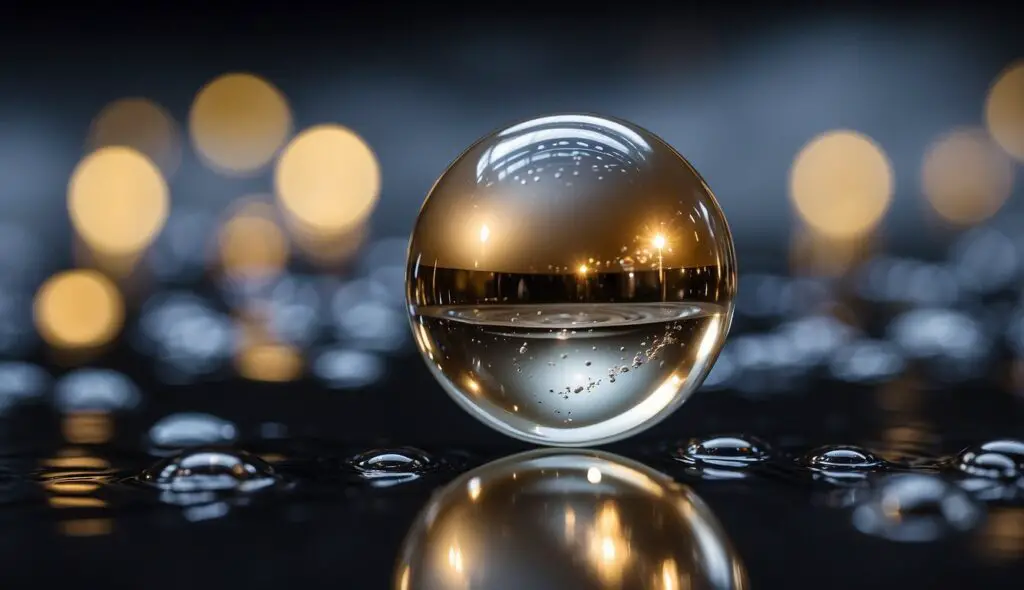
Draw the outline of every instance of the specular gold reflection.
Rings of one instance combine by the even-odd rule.
[[[851,130],[836,130],[819,135],[801,149],[794,162],[790,174],[790,197],[802,221],[824,235],[840,238],[850,238],[867,232],[879,223],[890,205],[894,184],[892,167],[883,149],[867,136]]]
[[[84,519],[78,519],[62,521],[59,524],[59,533],[64,536],[71,537],[90,537],[106,535],[111,533],[113,529],[113,520],[108,518],[86,518]]]
[[[228,175],[241,175],[253,172],[267,165],[285,142],[292,130],[292,115],[286,98],[272,83],[258,76],[247,73],[229,73],[214,79],[201,89],[195,98],[190,111],[189,126],[192,141],[197,153],[212,168]]]
[[[985,106],[985,119],[988,130],[991,135],[1005,151],[1016,159],[1024,161],[1024,58],[1014,62],[1000,73],[989,90]]]
[[[151,243],[165,223],[169,208],[169,191],[159,168],[143,154],[129,147],[113,146],[99,149],[83,158],[72,173],[67,189],[67,205],[72,224],[80,238],[93,250],[114,255],[127,255],[139,253]]]
[[[693,492],[643,465],[603,452],[543,449],[501,459],[465,474],[435,495],[410,530],[403,545],[394,574],[394,587],[409,590],[449,590],[464,588],[583,588],[679,590],[693,588],[747,588],[745,571],[713,515]]]
[[[1010,195],[1014,178],[1013,164],[982,129],[958,129],[942,137],[930,147],[925,156],[922,168],[922,189],[929,204],[940,217],[955,224],[966,225],[978,223],[994,215],[1003,205]]]
[[[172,116],[160,105],[149,99],[138,97],[120,99],[110,103],[101,110],[92,123],[86,144],[88,152],[111,146],[122,146],[131,148],[145,155],[158,166],[166,177],[173,175],[180,165],[182,153],[181,132]]]
[[[53,347],[64,349],[86,349],[99,347],[108,343],[120,332],[124,318],[124,304],[117,287],[103,275],[95,271],[85,270],[74,270],[55,274],[43,283],[35,297],[34,306],[34,316],[37,329],[44,340]]]
[[[102,444],[108,442],[113,436],[113,418],[111,412],[73,412],[63,417],[61,427],[64,439],[70,444]]]

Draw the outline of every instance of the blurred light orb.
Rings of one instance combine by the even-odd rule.
[[[228,276],[248,278],[275,276],[281,272],[288,262],[290,251],[288,239],[276,220],[276,209],[271,205],[255,199],[243,202],[223,225],[219,233],[219,257],[223,272]]]
[[[353,131],[339,125],[321,125],[307,129],[295,137],[282,152],[275,170],[276,193],[282,208],[298,226],[297,230],[330,236],[341,234],[365,221],[376,205],[381,187],[381,172],[375,154],[365,141]]]
[[[802,221],[820,233],[833,238],[850,238],[862,235],[876,227],[889,207],[893,192],[894,181],[892,167],[882,148],[865,135],[850,130],[835,130],[820,135],[803,147],[796,158],[790,172],[790,197]]]
[[[488,425],[508,435],[534,443],[584,447],[619,440],[651,427],[676,410],[701,384],[714,363],[731,323],[736,281],[735,252],[725,217],[707,184],[683,157],[652,133],[626,122],[593,115],[569,114],[535,118],[497,131],[472,145],[439,177],[420,211],[408,251],[406,293],[417,344],[429,368],[457,404]]]
[[[110,342],[120,331],[124,318],[124,306],[122,298],[116,286],[102,274],[88,270],[75,270],[60,273],[53,276],[42,285],[36,295],[34,307],[34,315],[37,328],[44,340],[51,346],[68,349],[98,347]]]
[[[926,153],[922,169],[922,188],[928,202],[937,214],[949,222],[966,225],[977,223],[993,216],[1003,205],[1010,196],[1014,179],[1014,164],[983,130],[960,129],[941,137]]]
[[[103,108],[92,123],[87,140],[87,147],[89,151],[111,146],[129,147],[145,155],[158,166],[166,177],[173,175],[180,165],[182,156],[181,133],[176,121],[162,106],[146,98],[135,97],[116,100]]]
[[[467,473],[434,494],[406,536],[392,580],[396,590],[444,590],[482,588],[493,590],[614,588],[622,590],[735,590],[749,588],[745,569],[712,512],[695,493],[645,466],[605,452],[561,452],[540,449],[501,459]]]
[[[100,149],[86,156],[73,171],[68,187],[67,202],[71,221],[77,233],[89,248],[104,255],[121,256],[136,254],[147,247],[161,230],[169,212],[169,190],[158,167],[144,155],[133,149],[121,146],[113,146]]]
[[[1024,60],[1018,60],[1001,72],[989,90],[985,106],[985,120],[989,133],[1005,151],[1016,159],[1024,161]]]
[[[192,105],[189,118],[189,127],[194,148],[205,163],[217,171],[230,175],[244,175],[258,170],[268,164],[286,141],[292,130],[292,113],[285,97],[278,88],[263,78],[247,73],[229,73],[212,80],[198,92]]]

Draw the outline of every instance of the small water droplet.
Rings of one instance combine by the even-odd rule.
[[[567,359],[568,357],[568,355],[564,353],[561,355],[561,359]]]
[[[1010,439],[991,441],[964,449],[954,460],[955,467],[966,474],[979,477],[1010,480],[1019,478],[1024,470],[1024,443]]]
[[[770,448],[766,443],[755,437],[748,435],[718,435],[700,439],[692,439],[684,446],[678,447],[671,452],[674,460],[693,465],[711,465],[722,467],[743,468],[755,463],[767,461],[771,456]]]
[[[366,480],[376,487],[385,487],[417,479],[438,469],[439,464],[433,457],[424,451],[410,447],[402,447],[390,449],[375,449],[354,456],[348,462],[361,478]]]
[[[233,490],[247,492],[267,487],[277,483],[279,479],[270,465],[261,459],[245,451],[235,450],[196,449],[183,452],[163,460],[143,472],[139,477],[140,481],[170,492],[193,492]]]
[[[848,445],[828,445],[812,450],[801,459],[802,464],[814,471],[834,476],[853,475],[861,476],[865,473],[885,469],[885,462],[866,449]]]
[[[525,342],[519,349],[519,353],[521,354],[525,354],[527,350],[527,345]]]
[[[588,360],[588,361],[585,362],[585,366],[589,366],[588,367],[592,365],[592,362]]]

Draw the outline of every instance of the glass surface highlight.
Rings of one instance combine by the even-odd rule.
[[[723,214],[707,184],[684,158],[652,133],[626,122],[592,115],[558,115],[534,119],[499,130],[475,143],[446,170],[429,193],[415,225],[408,256],[407,296],[415,338],[430,370],[457,403],[483,422],[508,435],[537,444],[580,446],[608,443],[647,429],[673,412],[699,387],[716,359],[731,322],[736,284],[736,264],[732,238]]]

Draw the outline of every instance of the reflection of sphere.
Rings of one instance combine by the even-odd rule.
[[[431,369],[455,400],[478,418],[509,435],[540,444],[584,445],[620,439],[649,427],[671,413],[698,387],[714,362],[731,321],[735,288],[735,255],[725,218],[709,188],[687,161],[656,136],[631,124],[590,115],[560,115],[529,120],[493,133],[470,147],[438,180],[419,214],[409,251],[407,293],[417,341]]]
[[[711,512],[693,492],[650,468],[608,453],[537,450],[499,460],[467,473],[434,495],[406,537],[393,580],[395,590],[523,590],[608,588],[658,590],[746,588],[745,571]]]

